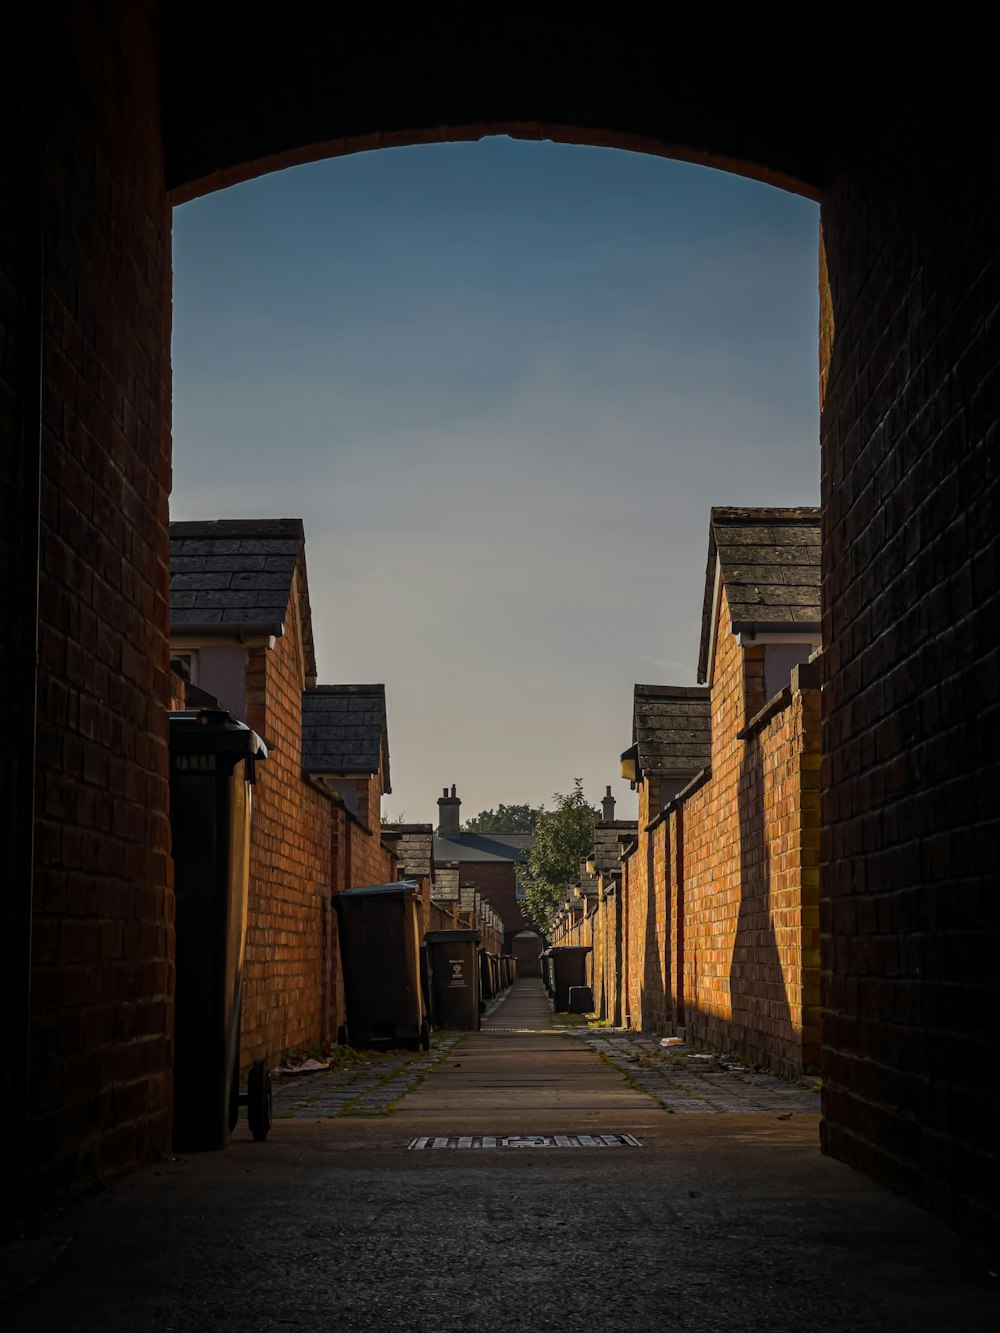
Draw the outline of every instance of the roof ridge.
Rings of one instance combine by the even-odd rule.
[[[354,684],[318,684],[305,691],[306,694],[348,694],[353,693],[384,694],[386,688],[384,683]]]
[[[634,695],[642,697],[663,698],[701,698],[705,696],[708,687],[703,685],[678,686],[674,685],[659,685],[636,683],[634,687]]]
[[[172,520],[169,524],[169,534],[171,538],[197,537],[204,539],[244,536],[256,536],[263,539],[269,536],[277,538],[296,536],[304,537],[304,521],[298,518],[263,519]]]
[[[786,522],[819,521],[821,517],[821,510],[819,506],[802,506],[792,507],[772,506],[750,507],[722,506],[712,506],[710,513],[712,522],[726,522],[730,521],[742,523],[751,522],[774,523]]]

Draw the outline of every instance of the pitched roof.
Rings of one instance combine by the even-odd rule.
[[[714,507],[711,511],[698,680],[707,680],[714,629],[717,570],[726,590],[733,632],[779,630],[818,633],[821,620],[820,589],[820,510],[816,508],[750,508]]]
[[[521,863],[524,859],[524,854],[532,845],[534,836],[530,834],[503,834],[459,833],[444,837],[437,835],[434,840],[434,861],[446,862],[453,861],[463,863]]]
[[[373,774],[382,770],[385,792],[390,792],[386,709],[384,684],[322,685],[304,692],[302,698],[302,766],[305,773],[342,774]]]
[[[432,874],[434,868],[433,853],[433,825],[428,824],[400,824],[383,826],[381,831],[383,843],[390,847],[397,856],[400,869],[405,875],[419,879]]]
[[[223,520],[170,522],[170,628],[172,634],[283,633],[296,567],[302,564],[298,584],[299,611],[307,677],[316,678],[316,665],[304,559],[304,526],[300,519]]]
[[[709,689],[703,686],[692,687],[636,684],[634,688],[633,717],[633,744],[637,750],[639,772],[682,775],[696,773],[711,760],[711,714]]]
[[[624,847],[635,840],[638,830],[638,821],[619,820],[615,821],[595,821],[594,836],[590,856],[581,863],[578,885],[582,896],[592,896],[599,891],[600,875],[608,875],[620,868]],[[587,864],[593,861],[595,874],[588,873]]]

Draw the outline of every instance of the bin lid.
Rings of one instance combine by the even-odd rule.
[[[427,932],[424,938],[427,943],[447,943],[465,941],[473,941],[477,944],[481,942],[481,936],[479,932],[474,930],[444,930]]]
[[[238,720],[225,709],[209,709],[170,711],[169,716],[169,735],[171,751],[182,754],[225,754],[261,760],[267,759],[267,748],[263,740],[245,724]]]
[[[572,952],[580,952],[587,953],[592,952],[592,946],[554,946],[547,952],[551,953]]]
[[[382,895],[386,896],[412,894],[419,892],[419,886],[415,881],[403,880],[385,884],[354,887],[335,893],[332,898],[335,903],[339,899]]]

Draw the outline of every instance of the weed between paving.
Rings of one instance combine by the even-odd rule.
[[[819,1082],[788,1083],[769,1073],[750,1069],[731,1058],[660,1047],[658,1039],[576,1027],[568,1036],[582,1040],[626,1078],[628,1084],[652,1097],[670,1114],[703,1113],[820,1113]]]
[[[273,1091],[273,1111],[275,1119],[303,1118],[320,1119],[356,1116],[373,1117],[388,1115],[398,1101],[416,1088],[441,1059],[467,1035],[456,1033],[438,1036],[429,1052],[364,1052],[359,1062],[346,1067],[275,1079]]]

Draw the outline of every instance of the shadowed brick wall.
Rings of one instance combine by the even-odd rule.
[[[32,1127],[29,1156],[40,1178],[36,1199],[64,1186],[115,1173],[169,1146],[172,1053],[173,917],[167,800],[167,496],[169,485],[170,220],[163,183],[155,7],[143,1],[126,6],[44,5],[42,124],[28,128],[27,152],[45,142],[42,332],[43,337],[41,607],[30,1088]],[[14,231],[4,228],[3,261],[17,260]],[[16,376],[19,368],[0,350],[2,374]],[[16,297],[5,282],[3,307],[16,313]],[[4,513],[4,538],[17,532],[17,522]],[[1,419],[20,397],[16,386]]]
[[[829,645],[824,696],[823,838],[824,1144],[829,1151],[908,1193],[985,1243],[997,1240],[995,1054],[998,1005],[997,767],[1000,750],[1000,578],[997,566],[1000,391],[1000,194],[993,62],[967,38],[960,51],[921,52],[896,85],[881,67],[860,70],[859,83],[884,89],[876,120],[846,117],[839,123],[834,164],[824,205],[826,358],[823,367],[824,644]]]
[[[332,801],[303,780],[301,762],[304,667],[299,620],[299,598],[292,589],[285,630],[272,647],[250,647],[246,673],[247,722],[268,744],[268,760],[258,766],[251,826],[249,899],[240,1065],[260,1057],[275,1063],[284,1048],[315,1045],[335,1028],[330,1008],[337,996],[330,983],[335,961],[325,954],[336,938],[329,911],[333,817]]]

